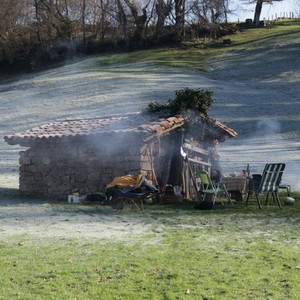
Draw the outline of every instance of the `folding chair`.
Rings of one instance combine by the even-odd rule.
[[[263,172],[261,176],[255,175],[261,180],[253,180],[253,177],[249,182],[249,186],[248,193],[246,201],[246,206],[248,206],[250,195],[254,194],[259,208],[261,208],[261,203],[259,197],[260,194],[266,194],[266,204],[267,206],[269,195],[271,194],[273,201],[277,201],[278,206],[281,207],[280,201],[278,197],[278,191],[281,180],[285,167],[285,163],[270,163],[266,164]]]
[[[279,187],[279,189],[285,189],[287,193],[287,196],[290,197],[291,195],[291,186],[287,184],[280,184]]]
[[[217,199],[220,194],[224,194],[233,206],[233,203],[227,190],[223,182],[221,181],[216,183],[212,182],[212,181],[209,175],[206,171],[200,171],[199,175],[200,177],[201,183],[203,187],[202,191],[201,191],[204,195],[202,201],[205,201],[207,194],[213,195],[212,196],[212,201],[214,205]],[[221,199],[221,203],[224,204],[222,200]]]

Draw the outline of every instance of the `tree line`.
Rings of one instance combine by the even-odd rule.
[[[82,52],[105,51],[116,49],[128,50],[145,48],[153,46],[180,42],[184,38],[216,38],[223,34],[228,32],[227,22],[228,16],[231,12],[229,8],[229,0],[2,0],[0,15],[0,63],[10,65],[16,63],[36,64],[36,62],[59,59],[72,50]]]

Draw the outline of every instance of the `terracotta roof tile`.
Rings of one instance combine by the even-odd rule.
[[[220,122],[218,120],[211,118],[207,116],[206,116],[202,118],[214,127],[217,128],[217,129],[222,131],[230,137],[236,137],[238,135],[236,131]]]
[[[163,131],[163,127],[159,124],[155,124],[151,126],[148,128],[152,131],[156,131],[158,133],[162,133]]]
[[[110,116],[94,118],[63,120],[49,123],[26,131],[5,136],[4,138],[7,143],[11,145],[19,144],[23,146],[29,146],[31,142],[39,140],[46,140],[65,137],[81,137],[98,134],[129,133],[139,134],[139,135],[143,136],[144,140],[148,140],[156,136],[161,136],[167,134],[169,131],[174,129],[183,125],[185,121],[185,117],[178,115],[164,119],[154,120],[140,113]],[[231,137],[238,135],[234,130],[213,119],[207,118],[208,121],[220,130]]]
[[[177,116],[167,118],[168,121],[172,123],[180,123],[184,121],[184,117],[179,115],[175,115]]]
[[[159,121],[155,120],[147,120],[143,114],[136,113],[134,114],[130,114],[93,118],[57,121],[46,124],[26,131],[5,136],[4,138],[7,143],[12,145],[17,144],[23,145],[28,143],[28,141],[33,141],[41,139],[45,140],[45,139],[66,137],[83,136],[94,134],[130,132],[147,136],[160,135],[166,134],[170,128],[175,128],[184,125],[184,118],[179,119],[171,124],[164,119],[163,124],[169,123],[167,127],[161,125]]]
[[[172,126],[172,125],[169,121],[165,120],[160,122],[159,121],[159,125],[167,129],[168,128]]]

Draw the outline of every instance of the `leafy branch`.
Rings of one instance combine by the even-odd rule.
[[[209,110],[213,102],[212,91],[197,89],[184,88],[175,92],[175,99],[169,99],[166,103],[153,102],[149,103],[147,108],[145,110],[146,113],[154,114],[158,114],[163,117],[168,117],[173,115],[180,114],[187,116],[198,115],[203,115],[207,116]]]

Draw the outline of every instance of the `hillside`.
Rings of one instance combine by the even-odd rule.
[[[203,57],[198,56],[207,72],[200,72],[195,68],[170,68],[181,61],[179,57],[171,63],[167,64],[165,59],[160,61],[156,58],[126,61],[121,58],[117,61],[116,56],[94,57],[69,62],[63,66],[40,72],[15,76],[1,80],[0,85],[0,132],[1,136],[30,128],[59,119],[88,117],[133,111],[139,111],[151,101],[165,101],[174,96],[174,91],[185,87],[207,89],[211,89],[216,100],[209,114],[237,130],[239,135],[236,139],[228,141],[220,148],[225,172],[239,172],[249,163],[252,172],[261,172],[265,163],[279,161],[287,163],[284,180],[300,189],[298,174],[300,167],[299,149],[300,125],[300,63],[299,59],[300,39],[299,32],[292,32],[288,34],[279,34],[249,41],[244,44],[237,40],[229,52],[214,52],[210,59],[203,64]],[[12,147],[5,144],[2,137],[0,143],[0,187],[18,187],[18,157],[19,147]],[[191,60],[195,60],[196,55],[194,51]],[[132,58],[139,54],[131,53]]]

